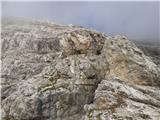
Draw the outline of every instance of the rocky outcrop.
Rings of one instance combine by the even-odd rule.
[[[105,80],[104,80],[99,84],[97,89],[96,90],[94,99],[94,103],[87,105],[84,106],[84,108],[87,113],[85,117],[85,120],[159,120],[160,118],[160,108],[159,110],[160,104],[160,89],[148,86],[130,85],[127,84],[120,79],[118,78],[112,77]]]
[[[66,26],[48,22],[24,20],[2,19],[2,71],[1,82],[2,88],[1,92],[2,118],[6,120],[72,120],[76,119],[81,120],[118,120],[122,119],[126,120],[149,119],[156,120],[160,119],[160,86],[160,68],[148,57],[130,41],[124,36],[120,36],[110,37],[96,31],[73,25]]]
[[[109,75],[115,76],[120,78],[120,79],[124,80],[128,83],[136,84],[141,85],[159,86],[160,84],[159,74],[158,73],[160,72],[158,66],[152,62],[152,60],[147,56],[139,49],[137,48],[135,44],[128,40],[122,38],[116,39],[112,38],[114,39],[107,40],[105,41],[105,45],[103,51],[107,58],[107,60],[110,66],[109,68],[110,72]]]
[[[155,64],[159,65],[160,67],[160,50],[159,45],[160,47],[160,41],[155,42],[157,41],[150,42],[146,41],[142,42],[144,41],[134,41],[134,42],[138,47],[139,48],[145,53],[145,55],[149,56]]]

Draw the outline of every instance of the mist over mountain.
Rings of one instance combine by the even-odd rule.
[[[83,26],[88,28],[92,28],[105,33],[112,36],[119,34],[125,35],[130,39],[131,39],[139,41],[150,41],[159,42],[160,38],[159,37],[160,32],[159,29],[159,19],[160,21],[159,14],[159,8],[160,6],[158,1],[142,2],[126,2],[122,1],[124,2],[2,2],[2,16],[10,16],[21,17],[41,19],[47,19],[53,21],[57,23],[68,24],[74,24]]]
[[[160,120],[160,49],[159,45],[160,38],[159,23],[160,17],[159,13],[160,1],[149,2],[2,2],[1,45],[2,43],[1,56],[2,65],[1,70],[1,102],[0,117],[4,120]]]

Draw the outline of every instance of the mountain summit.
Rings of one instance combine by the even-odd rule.
[[[31,20],[8,19],[4,20],[2,18],[2,31],[1,35],[2,39],[2,58],[1,56],[2,63],[1,86],[2,84],[1,97],[1,103],[2,107],[1,111],[2,115],[2,120],[83,120],[160,120],[160,68],[152,61],[150,57],[145,55],[134,43],[130,41],[124,36],[118,35],[114,37],[111,37],[99,32],[78,26],[70,25],[60,25],[50,22]]]

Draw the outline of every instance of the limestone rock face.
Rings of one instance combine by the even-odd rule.
[[[137,48],[135,44],[128,40],[123,38],[116,39],[116,37],[105,41],[105,43],[104,48],[102,52],[106,55],[107,60],[109,63],[110,71],[109,75],[115,76],[129,83],[131,83],[141,85],[160,86],[160,77],[159,70],[160,70],[158,66],[152,62],[152,60],[147,56],[139,49]]]
[[[131,85],[129,85],[124,82],[120,79],[115,77],[111,77],[105,80],[102,80],[95,92],[94,103],[87,105],[84,106],[84,108],[87,113],[85,117],[85,120],[112,120],[159,120],[160,118],[160,108],[159,110],[160,104],[160,89],[149,86]]]
[[[2,87],[1,92],[1,115],[3,120],[86,120],[135,120],[160,120],[160,68],[133,43],[124,36],[120,36],[110,37],[96,31],[77,26],[69,25],[68,26],[60,25],[50,22],[13,19],[2,19],[2,58],[1,56],[2,64],[1,83]]]

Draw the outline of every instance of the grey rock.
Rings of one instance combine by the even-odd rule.
[[[105,120],[159,120],[160,118],[160,98],[157,96],[160,96],[160,89],[156,87],[156,92],[154,87],[146,86],[133,85],[127,84],[120,79],[115,77],[111,77],[107,79],[102,81],[98,86],[98,87],[95,92],[94,102],[93,104],[85,105],[84,108],[87,113],[85,117],[83,118],[86,120],[98,120],[96,119]],[[154,93],[150,93],[153,92],[154,90]]]
[[[158,120],[160,115],[159,107],[160,109],[160,68],[133,43],[124,36],[118,35],[114,37],[107,36],[94,30],[90,30],[79,26],[69,25],[60,25],[50,22],[31,20],[23,20],[7,18],[2,18],[2,68],[1,83],[2,87],[1,98],[2,102],[1,103],[2,108],[1,111],[3,120],[76,120],[108,120],[113,119],[117,120],[124,119],[131,119],[135,120],[140,119],[145,120],[147,119]]]

